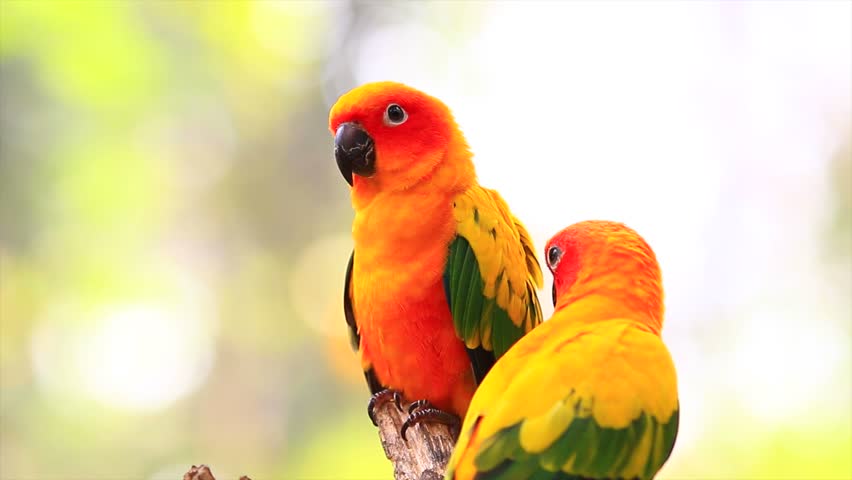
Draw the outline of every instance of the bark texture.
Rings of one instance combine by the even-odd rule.
[[[394,480],[438,480],[443,479],[446,467],[456,441],[456,433],[446,425],[431,423],[423,423],[408,429],[406,433],[407,441],[402,439],[399,431],[408,414],[398,410],[393,402],[387,402],[376,411],[380,439],[387,458],[394,464]]]

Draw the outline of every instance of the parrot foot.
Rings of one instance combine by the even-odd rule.
[[[372,395],[368,404],[367,411],[372,422],[375,426],[379,426],[375,416],[375,410],[391,400],[401,413],[403,410],[400,405],[401,399],[399,392],[389,389],[385,389]]]
[[[431,404],[428,400],[422,399],[411,403],[408,408],[408,414],[411,415],[416,411],[421,409],[430,408]]]
[[[453,430],[460,426],[460,418],[453,414],[431,407],[428,402],[429,401],[421,400],[413,403],[409,408],[410,414],[401,427],[400,433],[403,440],[407,441],[406,434],[407,430],[413,426],[422,423],[437,423],[447,425]]]

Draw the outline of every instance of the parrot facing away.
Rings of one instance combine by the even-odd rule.
[[[545,249],[547,265],[554,275],[554,315],[514,345],[493,367],[475,393],[445,475],[448,480],[599,479],[652,479],[668,458],[677,437],[679,414],[676,373],[670,354],[660,338],[664,310],[661,274],[653,251],[637,233],[622,224],[603,221],[585,221],[566,228],[551,239]]]
[[[478,185],[470,150],[448,107],[438,99],[394,81],[363,84],[340,97],[329,113],[329,127],[334,137],[334,152],[339,169],[351,188],[351,200],[355,215],[352,227],[354,247],[347,269],[344,290],[344,311],[352,340],[373,397],[367,409],[375,424],[374,408],[392,398],[399,408],[400,395],[413,403],[401,431],[424,421],[459,425],[477,385],[500,355],[542,320],[536,290],[544,283],[531,237],[497,192]]]

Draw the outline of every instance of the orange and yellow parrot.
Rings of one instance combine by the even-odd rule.
[[[671,454],[678,430],[679,408],[676,375],[671,356],[660,338],[664,309],[660,269],[652,249],[636,232],[619,223],[587,220],[564,229],[549,241],[545,250],[548,267],[553,272],[555,312],[551,318],[512,347],[493,367],[476,392],[464,422],[445,477],[449,480],[652,479]]]
[[[339,169],[351,187],[351,199],[355,214],[352,231],[355,246],[347,269],[344,290],[344,310],[354,348],[360,352],[360,362],[373,395],[368,410],[375,424],[373,411],[378,402],[402,397],[414,401],[403,429],[423,421],[457,424],[466,411],[476,386],[500,355],[542,320],[536,289],[542,285],[542,276],[529,233],[512,214],[498,193],[478,185],[470,150],[448,107],[436,98],[399,83],[381,82],[362,85],[341,96],[330,111],[329,126],[334,138],[334,152]]]

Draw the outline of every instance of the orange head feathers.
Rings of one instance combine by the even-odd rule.
[[[607,221],[583,221],[565,228],[549,240],[545,248],[545,257],[548,267],[554,275],[553,300],[557,310],[590,301],[606,303],[610,314],[623,310],[641,314],[643,323],[659,335],[663,318],[663,294],[661,274],[654,252],[641,236],[630,228],[620,223]]]
[[[353,188],[354,195],[372,195],[380,191],[391,191],[408,189],[430,178],[430,188],[457,188],[469,185],[475,176],[468,147],[448,107],[438,99],[403,84],[392,82],[377,82],[362,85],[341,96],[329,113],[329,129],[335,137],[335,156],[342,175]],[[436,180],[439,170],[451,168],[453,173]]]

